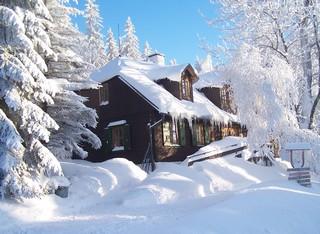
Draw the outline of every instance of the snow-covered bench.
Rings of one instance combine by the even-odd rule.
[[[186,160],[189,167],[190,166],[192,165],[196,162],[205,161],[203,160],[211,159],[228,155],[236,155],[234,156],[240,155],[243,150],[247,148],[247,145],[246,138],[238,137],[232,137],[230,136],[218,141],[213,142],[210,144],[199,149],[198,151],[191,155],[187,156]]]

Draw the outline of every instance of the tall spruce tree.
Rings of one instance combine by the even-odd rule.
[[[107,61],[109,61],[119,56],[119,50],[116,42],[114,38],[113,33],[110,27],[107,34]]]
[[[86,0],[84,16],[86,20],[87,32],[87,38],[88,48],[86,52],[88,60],[89,61],[96,67],[98,68],[106,64],[107,60],[106,50],[104,41],[103,36],[101,32],[103,27],[102,24],[102,18],[101,18],[98,5],[95,2],[95,0]]]
[[[144,45],[144,49],[143,56],[145,60],[147,60],[149,55],[150,55],[154,52],[153,51],[151,47],[148,42],[147,40]]]
[[[45,184],[41,183],[43,177],[59,176],[63,175],[60,164],[54,156],[42,143],[49,142],[50,130],[59,128],[57,124],[43,109],[46,105],[53,104],[53,100],[56,90],[54,82],[47,80],[43,73],[47,71],[45,60],[50,58],[54,59],[55,55],[51,48],[50,40],[47,34],[47,26],[52,19],[42,0],[24,1],[0,0],[0,104],[0,192],[2,196],[9,196],[17,198],[39,196],[45,192]]]
[[[125,56],[130,58],[137,59],[137,60],[141,59],[141,54],[139,48],[139,42],[138,38],[135,34],[135,27],[132,22],[130,17],[128,17],[128,18],[125,25],[125,34],[122,39],[121,42],[121,48],[120,52],[121,56]]]
[[[81,58],[80,53],[83,49],[81,46],[86,38],[72,24],[69,15],[73,10],[56,0],[47,0],[46,4],[52,16],[54,24],[49,27],[49,34],[52,44],[52,49],[58,55],[57,59],[49,59],[47,76],[50,80],[54,80],[58,85],[59,89],[54,98],[54,103],[48,105],[47,111],[58,124],[61,127],[57,130],[53,131],[48,144],[48,148],[54,153],[57,158],[62,159],[75,157],[82,158],[87,157],[87,151],[82,147],[86,144],[95,148],[101,147],[100,139],[88,128],[90,127],[94,128],[97,123],[97,115],[95,110],[87,107],[83,104],[87,99],[77,94],[76,91],[83,89],[97,88],[98,84],[90,80],[89,76],[91,65],[87,63]]]

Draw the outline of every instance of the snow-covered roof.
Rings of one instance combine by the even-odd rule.
[[[165,78],[167,78],[173,81],[181,81],[181,75],[184,70],[190,66],[189,64],[169,65],[161,65],[150,62],[135,61],[128,58],[122,57],[118,57],[110,62],[99,70],[95,71],[91,76],[94,80],[102,83],[110,79],[114,76],[119,74],[122,69],[130,67],[132,69],[139,70],[139,73],[144,75],[153,80],[159,80]]]
[[[217,107],[202,94],[194,89],[194,102],[184,100],[180,100],[175,97],[163,87],[153,81],[161,77],[176,76],[179,74],[179,81],[180,79],[181,73],[184,69],[186,65],[178,65],[166,66],[132,60],[132,59],[121,57],[111,61],[99,70],[96,71],[91,74],[92,79],[99,82],[104,82],[118,75],[120,79],[155,107],[160,113],[169,114],[175,117],[182,117],[190,120],[195,117],[200,118],[205,118],[214,121],[227,123],[232,121],[237,122],[237,117],[226,112]]]
[[[197,89],[201,89],[207,87],[216,87],[221,88],[226,82],[220,72],[216,71],[210,71],[212,72],[202,73],[198,74],[199,78],[198,82],[195,83],[194,86]]]

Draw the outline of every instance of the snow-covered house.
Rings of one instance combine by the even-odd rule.
[[[202,146],[222,138],[221,126],[228,126],[234,128],[233,135],[241,135],[242,129],[235,116],[222,110],[215,105],[214,100],[210,100],[202,93],[193,87],[199,80],[198,75],[190,64],[178,65],[165,65],[149,62],[139,62],[121,56],[111,61],[106,65],[92,74],[90,78],[101,83],[100,90],[82,90],[81,94],[89,98],[87,105],[96,109],[99,117],[99,123],[95,133],[101,138],[103,145],[101,151],[90,152],[87,160],[100,161],[116,157],[124,157],[136,163],[141,163],[148,149],[148,145],[151,141],[153,154],[156,161],[175,161],[184,160],[186,156],[192,154]]]

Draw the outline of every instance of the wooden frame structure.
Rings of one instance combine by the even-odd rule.
[[[300,168],[303,168],[305,163],[305,152],[311,150],[311,146],[309,143],[303,142],[300,142],[296,143],[287,143],[285,146],[285,150],[289,152],[289,156],[291,165],[293,168],[298,168],[294,165],[293,158],[293,153],[299,151],[301,152],[301,156],[302,162]]]

